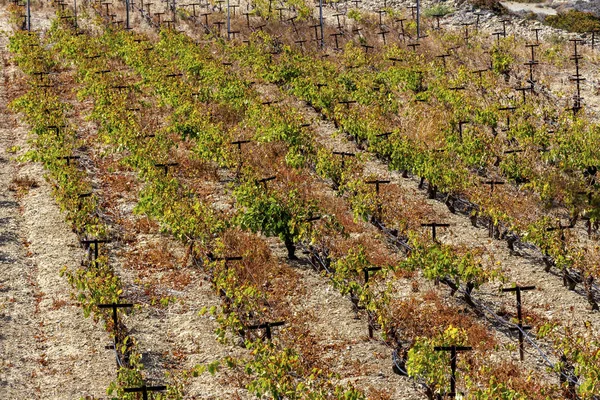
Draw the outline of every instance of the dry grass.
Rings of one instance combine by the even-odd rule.
[[[30,177],[26,176],[22,176],[13,178],[9,186],[9,190],[15,192],[17,197],[19,199],[26,195],[30,191],[28,190],[34,189],[40,187],[36,180]]]

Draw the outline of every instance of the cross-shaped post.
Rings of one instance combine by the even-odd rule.
[[[509,19],[504,19],[499,21],[503,24],[503,30],[502,32],[504,37],[506,37],[507,36],[506,27],[507,22],[511,22],[510,21]]]
[[[329,35],[332,36],[333,36],[335,41],[335,46],[334,50],[338,51],[341,50],[339,47],[338,37],[343,35],[343,32],[336,32],[332,34]]]
[[[581,99],[581,94],[580,83],[586,80],[580,73],[579,68],[579,60],[583,58],[584,57],[579,54],[578,55],[577,50],[576,50],[574,54],[570,59],[575,61],[576,71],[575,75],[574,75],[568,78],[570,79],[568,80],[576,82],[577,93],[577,97]],[[577,48],[575,44],[575,49]]]
[[[365,181],[366,184],[371,184],[375,185],[375,189],[377,198],[379,197],[380,187],[380,185],[384,184],[388,184],[392,181],[388,180],[377,180],[379,179],[375,180]],[[377,208],[376,210],[377,216],[375,217],[381,220],[382,218],[382,205],[378,200],[377,202]]]
[[[342,30],[343,28],[341,24],[340,17],[346,15],[342,13],[337,13],[332,15],[334,17],[336,17],[337,21],[337,29]]]
[[[591,41],[591,45],[592,51],[595,48],[596,34],[600,32],[600,31],[595,29],[591,31],[592,37]]]
[[[580,39],[570,39],[574,46],[574,52],[570,59],[571,60],[575,61],[576,71],[576,75],[575,73],[574,77],[578,78],[580,77],[579,68],[579,61],[584,57],[578,53],[578,49],[577,45],[583,41]],[[577,95],[580,95],[579,91]],[[579,87],[579,82],[578,85]]]
[[[503,181],[495,180],[491,180],[489,181],[484,181],[483,184],[490,185],[490,195],[493,193],[495,186],[505,184],[505,182]]]
[[[362,45],[361,43],[361,48],[362,46],[365,50],[365,53],[368,54],[369,50],[374,49],[374,46],[366,44],[367,43],[363,43]]]
[[[267,190],[267,182],[272,181],[276,179],[276,176],[272,176],[270,177],[264,178],[257,181],[259,183],[263,185],[264,190]]]
[[[55,131],[56,136],[58,136],[60,132],[60,130],[66,128],[66,125],[58,125],[60,126],[54,125],[49,125],[51,126],[46,126],[46,129]]]
[[[309,26],[314,29],[315,37],[315,39],[314,39],[317,43],[318,46],[322,46],[322,39],[319,34],[319,29],[317,28],[321,28],[322,29],[320,22],[319,24],[314,24]]]
[[[506,107],[501,107],[497,109],[500,111],[510,111],[511,113],[515,111],[517,107],[513,106],[508,106]],[[510,114],[507,114],[506,121],[506,125],[507,125],[505,129],[506,131],[510,129]]]
[[[440,27],[440,18],[443,16],[439,14],[434,14],[436,15],[432,15],[436,18],[436,28],[433,29],[438,30],[442,29]]]
[[[455,398],[456,396],[456,380],[457,358],[457,352],[462,351],[468,351],[472,350],[472,347],[466,346],[459,346],[454,345],[450,346],[435,346],[434,349],[436,351],[451,351],[451,367],[450,388],[450,392],[444,395]]]
[[[376,193],[378,195],[379,195],[380,189],[380,185],[383,184],[389,184],[390,182],[390,180],[371,180],[369,181],[365,181],[366,184],[371,184],[375,185]]]
[[[411,17],[414,21],[416,19],[416,15],[415,15],[417,8],[417,6],[416,5],[412,5],[408,7],[411,11]]]
[[[52,84],[38,84],[40,85],[35,85],[36,87],[44,89],[44,93],[48,94],[48,89],[52,88],[56,85]]]
[[[447,58],[451,56],[451,55],[447,53],[442,53],[444,54],[437,55],[436,58],[440,58],[442,61],[444,69],[446,69],[447,68],[446,59]]]
[[[106,13],[108,16],[109,12],[109,5],[112,5],[112,2],[104,2],[102,3],[101,4],[101,5],[105,5],[106,7]]]
[[[483,83],[482,78],[483,80],[483,73],[489,71],[489,69],[478,69],[480,70],[475,70],[470,72],[478,74],[479,78],[479,84],[481,87]]]
[[[385,133],[376,134],[375,137],[387,139],[389,136],[393,134],[393,132],[383,132]]]
[[[124,90],[130,89],[130,86],[128,85],[114,85],[110,87],[113,89],[119,90],[117,91],[122,92]]]
[[[64,156],[60,157],[57,157],[57,159],[66,160],[67,167],[68,166],[72,165],[70,163],[71,159],[72,160],[80,159],[80,156]]]
[[[250,12],[248,12],[241,14],[244,15],[246,17],[247,27],[248,28],[250,28],[250,16],[254,14]]]
[[[514,154],[519,153],[525,151],[521,149],[510,149],[508,150],[503,151],[503,154]],[[502,158],[500,156],[496,156],[496,160],[494,164],[494,166],[499,166],[499,165],[502,160]],[[509,129],[504,129],[505,131]]]
[[[412,48],[413,51],[416,52],[416,47],[420,46],[420,43],[409,43],[407,46]]]
[[[383,29],[379,32],[377,32],[377,34],[382,36],[382,39],[385,46],[386,44],[386,34],[387,34],[391,31],[385,31],[387,30]]]
[[[532,91],[534,87],[530,86],[525,86],[527,87],[519,87],[515,88],[515,90],[522,93],[523,101],[524,104],[526,101],[526,92],[528,91]]]
[[[161,21],[161,17],[166,13],[164,12],[155,12],[154,15],[158,17],[158,24],[160,27]]]
[[[168,175],[168,172],[169,168],[174,167],[179,165],[179,164],[175,162],[172,162],[168,163],[154,163],[155,167],[163,169],[165,175]]]
[[[91,197],[93,193],[89,192],[87,193],[82,193],[77,195],[78,199],[78,210],[81,210],[82,206],[82,199]]]
[[[246,329],[254,330],[263,329],[265,330],[265,337],[269,340],[273,339],[272,338],[272,329],[273,327],[277,327],[285,325],[285,321],[280,321],[276,322],[270,322],[259,324],[247,326]]]
[[[202,4],[200,3],[190,3],[192,4],[188,4],[188,6],[192,6],[193,10],[193,16],[196,17],[196,6],[200,6]]]
[[[355,153],[343,152],[337,151],[333,151],[333,154],[336,155],[340,155],[341,157],[341,166],[343,170],[345,167],[345,158],[348,157],[355,157]]]
[[[503,36],[503,32],[494,32],[493,31],[492,36],[496,36],[496,41],[498,45],[500,41],[500,37]]]
[[[539,43],[539,32],[542,31],[542,28],[535,28],[531,30],[534,32],[535,32],[536,39],[536,43]]]
[[[217,21],[212,24],[215,25],[216,25],[218,30],[218,35],[221,36],[222,26],[226,24],[224,21]]]
[[[142,396],[143,400],[148,400],[149,398],[149,392],[152,392],[163,391],[167,389],[167,387],[163,385],[159,386],[146,386],[145,383],[140,387],[132,388],[124,388],[124,392],[127,393],[142,393]]]
[[[529,67],[529,82],[532,88],[535,82],[535,81],[533,77],[533,70],[534,66],[538,65],[538,61],[532,60],[527,61],[529,62],[524,63],[524,65]]]
[[[379,26],[381,27],[383,25],[383,21],[382,19],[383,15],[387,12],[383,9],[380,9],[375,11],[379,16]]]
[[[406,19],[404,18],[400,19],[396,19],[395,22],[400,22],[400,34],[402,37],[402,39],[405,43],[406,39],[406,35],[404,25],[404,21],[406,21]]]
[[[302,51],[303,49],[304,51],[304,43],[308,42],[305,40],[297,40],[293,42],[296,44],[299,44]]]
[[[448,223],[438,223],[434,222],[432,223],[422,223],[421,226],[424,227],[430,227],[432,232],[432,239],[433,241],[437,241],[436,232],[437,232],[436,228],[439,227],[448,227],[451,225]]]
[[[321,216],[314,216],[312,217],[307,218],[303,221],[306,222],[313,222],[321,219]]]
[[[475,13],[476,17],[476,21],[475,23],[477,32],[479,30],[480,18],[484,14],[480,12],[476,12],[478,13]]]
[[[365,285],[367,285],[369,281],[369,277],[370,277],[369,273],[378,271],[382,271],[382,267],[368,267],[363,269],[364,278],[365,282]],[[374,338],[373,318],[370,312],[368,312],[368,330],[369,338]]]
[[[355,103],[358,101],[354,100],[343,100],[338,102],[340,103],[338,104],[342,104],[346,105],[346,108],[349,109],[350,105]]]
[[[524,150],[522,149],[508,149],[510,150],[506,150],[502,153],[507,154],[514,154],[524,152]]]
[[[112,309],[113,328],[115,340],[115,343],[118,343],[119,339],[118,332],[118,319],[117,308],[129,308],[133,307],[133,304],[123,303],[110,303],[108,304],[98,304],[98,308],[103,309]]]
[[[282,7],[277,7],[279,8],[274,9],[279,12],[279,20],[282,21],[283,19],[283,11],[286,9]]]
[[[548,227],[547,226],[546,231],[560,231],[561,233],[560,241],[561,240],[562,241],[566,240],[564,233],[564,230],[574,228],[570,225],[565,225],[563,226],[559,220],[559,225],[556,227]]]
[[[572,111],[574,116],[575,117],[582,108],[582,103],[583,97],[576,95],[574,95],[573,98],[573,105],[571,108]]]
[[[236,15],[236,9],[241,5],[237,4],[230,4],[229,6],[233,12],[232,11],[232,16],[235,17]]]
[[[465,41],[465,45],[466,43],[468,45],[470,37],[468,27],[473,24],[471,23],[463,23],[460,25],[464,26],[465,30],[464,37]]]
[[[214,262],[217,261],[224,261],[225,263],[225,267],[227,267],[227,263],[230,261],[240,261],[244,258],[241,256],[233,256],[219,257],[215,257],[211,254],[213,253],[208,253],[207,256],[209,260]]]
[[[519,348],[520,360],[523,361],[524,359],[524,330],[528,330],[532,328],[531,327],[523,325],[522,311],[521,292],[526,291],[534,290],[537,288],[534,286],[518,286],[518,285],[512,288],[503,288],[502,292],[516,292],[517,308],[517,315],[518,323],[516,328],[511,328],[511,330],[518,330],[519,338]]]
[[[469,123],[469,121],[462,121],[462,120],[458,122],[459,134],[460,141],[462,142],[463,138],[463,126]]]
[[[208,20],[208,16],[212,14],[211,12],[206,12],[199,15],[202,17],[204,17],[204,24],[207,29],[209,25]]]
[[[371,272],[381,271],[382,269],[382,267],[368,267],[363,269],[364,278],[365,282],[365,285],[368,284],[370,275],[368,274]],[[372,335],[371,336],[372,338]]]
[[[47,71],[41,71],[39,72],[33,72],[32,75],[39,77],[39,81],[43,84],[44,80],[43,77],[46,76],[47,76],[51,73]]]
[[[265,100],[267,101],[262,101],[261,104],[264,105],[269,106],[273,104],[276,104],[280,102],[280,100]]]
[[[296,18],[297,20],[297,15],[294,15],[286,20],[286,22],[290,22],[294,30],[295,34],[299,35],[298,34],[298,30],[297,27],[295,23]]]
[[[229,144],[237,146],[239,152],[241,153],[243,143],[244,144],[246,144],[252,142],[249,140],[237,140],[239,141],[234,141]]]
[[[85,239],[80,241],[80,243],[86,246],[93,245],[94,249],[94,257],[93,261],[97,259],[99,255],[99,244],[104,243],[109,243],[110,241],[111,240],[103,239]]]
[[[530,48],[531,52],[531,61],[536,61],[535,56],[535,48],[540,46],[540,44],[538,43],[535,43],[531,44],[526,44],[525,47]]]

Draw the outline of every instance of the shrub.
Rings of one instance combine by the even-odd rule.
[[[548,25],[558,29],[562,29],[570,32],[583,33],[600,29],[600,18],[589,12],[582,12],[574,10],[570,10],[565,13],[561,12],[553,16],[547,16],[544,22]]]
[[[438,16],[442,17],[451,13],[454,11],[451,7],[445,4],[438,4],[426,10],[425,10],[423,14],[427,17],[433,17]]]
[[[349,18],[357,22],[361,22],[363,18],[363,16],[360,11],[355,9],[350,9],[347,14],[348,18]]]
[[[476,7],[481,8],[491,9],[495,11],[501,11],[503,8],[500,3],[500,0],[469,0],[467,1]]]

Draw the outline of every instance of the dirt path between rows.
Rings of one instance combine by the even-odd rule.
[[[2,61],[0,96],[0,258],[0,350],[0,389],[2,399],[53,399],[104,398],[106,388],[115,375],[114,356],[104,347],[111,341],[103,326],[83,317],[82,311],[70,297],[71,290],[65,279],[58,275],[63,266],[76,267],[84,255],[76,236],[65,222],[51,195],[50,185],[43,178],[44,172],[40,164],[18,164],[14,157],[27,149],[27,128],[7,108],[11,84],[18,76],[17,68],[10,63],[7,34],[0,37],[0,54]],[[10,26],[5,11],[0,13],[0,25],[5,29]],[[18,179],[31,189],[16,192]],[[17,154],[8,153],[12,149],[17,149]]]

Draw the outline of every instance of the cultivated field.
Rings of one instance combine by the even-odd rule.
[[[0,391],[3,399],[439,399],[600,399],[599,303],[600,133],[600,33],[571,34],[517,16],[499,15],[464,2],[425,2],[418,12],[407,2],[351,1],[320,4],[301,0],[238,2],[71,2],[1,3],[0,169],[1,191],[0,276]]]

